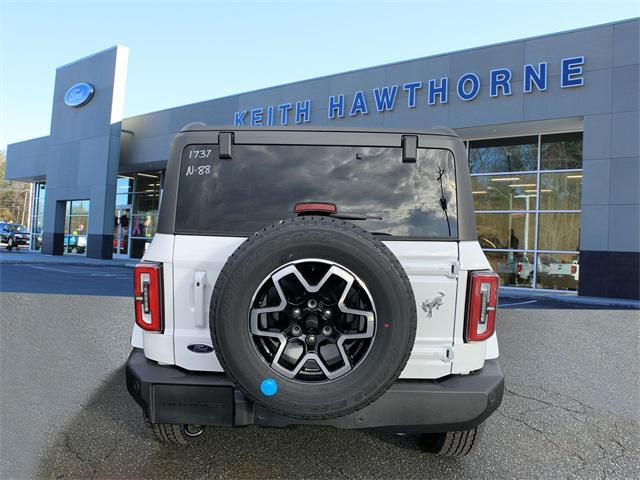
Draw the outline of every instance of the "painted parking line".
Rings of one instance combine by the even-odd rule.
[[[497,306],[501,307],[505,307],[521,305],[536,303],[539,301],[537,300],[528,300],[530,301],[516,302],[517,303],[500,304]]]
[[[110,277],[130,278],[131,274],[128,272],[124,272],[116,270],[115,273],[113,270],[109,271],[108,270],[103,272],[97,271],[90,271],[90,268],[73,268],[58,268],[46,266],[41,266],[31,265],[30,267],[35,269],[66,274],[85,275],[91,276]]]

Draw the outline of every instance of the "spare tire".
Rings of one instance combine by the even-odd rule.
[[[409,280],[398,260],[382,242],[355,224],[331,217],[302,216],[276,223],[255,234],[237,248],[222,269],[213,292],[210,310],[211,335],[216,354],[226,373],[244,393],[256,402],[282,415],[300,419],[327,419],[346,415],[362,408],[380,397],[397,379],[409,358],[415,337],[416,323],[416,304]]]

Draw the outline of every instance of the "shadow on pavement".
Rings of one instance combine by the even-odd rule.
[[[415,437],[369,432],[341,431],[329,428],[298,427],[283,429],[248,427],[240,429],[224,428],[209,428],[198,443],[185,447],[168,446],[157,443],[143,424],[140,409],[128,395],[124,381],[124,367],[115,371],[76,416],[67,421],[42,455],[38,469],[38,478],[72,479],[81,478],[310,478],[374,478],[407,477],[424,478],[425,472],[448,476],[456,472],[456,464],[422,453],[418,448]]]

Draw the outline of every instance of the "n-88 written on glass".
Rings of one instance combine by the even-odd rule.
[[[183,154],[183,161],[182,170],[183,176],[204,176],[212,174],[212,164],[211,162],[214,156],[212,154],[213,150],[212,145],[191,145],[186,148]]]

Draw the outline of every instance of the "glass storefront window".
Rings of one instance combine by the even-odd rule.
[[[505,286],[577,290],[578,255],[580,236],[580,217],[582,186],[582,132],[572,132],[506,139],[472,140],[468,142],[469,159],[478,237],[480,243]]]
[[[541,170],[582,169],[582,140],[583,136],[582,132],[567,133],[548,135],[543,135],[541,141],[541,153],[540,166]]]
[[[132,222],[131,233],[132,237],[152,237],[156,233],[157,225],[157,215],[133,215]]]
[[[144,254],[146,250],[151,242],[151,239],[147,239],[133,238],[131,241],[131,257],[136,258],[141,258]]]
[[[43,222],[44,214],[44,207],[46,188],[46,184],[43,182],[39,182],[34,185],[31,216],[30,231],[30,250],[40,250],[42,243]]]
[[[67,208],[66,212],[67,216],[72,215],[88,215],[89,204],[89,200],[76,200],[67,202]]]
[[[582,171],[575,172],[542,173],[540,177],[541,186],[540,189],[540,210],[580,210],[581,206],[582,176]]]
[[[131,205],[132,201],[132,195],[131,193],[133,189],[134,180],[135,179],[131,176],[120,175],[117,180],[116,193],[116,206],[122,206]]]
[[[535,218],[535,214],[520,212],[518,213],[482,213],[476,215],[476,220],[479,243],[483,249],[501,249],[528,250],[534,248]]]
[[[505,211],[522,210],[535,210],[537,185],[537,175],[533,174],[519,174],[518,176],[510,175],[472,176],[472,190],[474,202],[474,208],[477,210],[501,210]]]
[[[579,278],[579,254],[538,253],[536,284],[537,288],[571,290],[577,290]]]
[[[486,252],[487,258],[493,269],[500,276],[500,283],[503,286],[518,287],[526,287],[530,288],[533,286],[534,268],[534,254],[523,252]]]
[[[163,175],[163,171],[157,170],[118,175],[116,198],[116,216],[114,223],[114,254],[121,255],[128,255],[133,258],[140,258],[146,249],[149,241],[156,232],[157,220]],[[127,227],[123,230],[121,219],[121,214],[126,211],[129,218]]]
[[[160,190],[160,186],[161,172],[140,172],[135,174],[135,192],[152,192]]]
[[[134,199],[134,212],[141,214],[143,213],[148,214],[156,214],[158,210],[159,204],[159,191],[155,191],[151,192],[139,192],[135,194]]]
[[[64,232],[64,253],[69,254],[86,254],[88,226],[89,200],[74,200],[66,202],[66,214]]]
[[[538,146],[538,136],[530,136],[526,137],[522,137],[469,141],[469,155],[470,169],[471,173],[515,172],[520,171],[528,171],[537,169]]]
[[[579,247],[580,221],[580,213],[539,213],[538,238],[538,250],[578,251]]]

